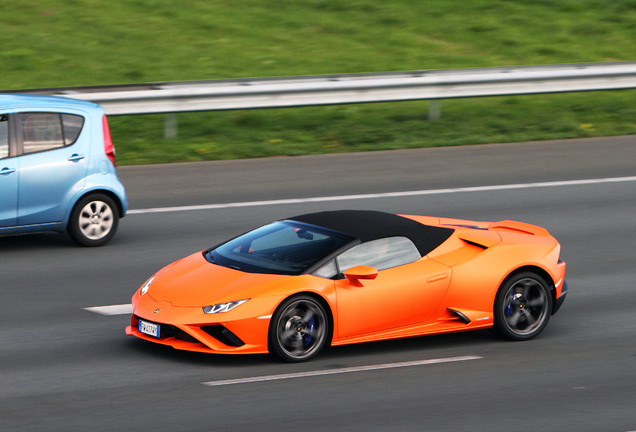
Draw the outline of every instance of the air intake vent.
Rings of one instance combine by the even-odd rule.
[[[229,346],[235,347],[239,347],[244,345],[245,343],[233,333],[222,325],[213,325],[211,326],[207,326],[201,327],[201,331],[202,330],[222,343]]]
[[[476,242],[465,239],[462,238],[462,240],[468,244],[478,247],[482,249],[487,249],[487,247],[483,245]]]
[[[448,310],[458,316],[462,322],[463,321],[466,324],[470,324],[471,322],[471,321],[467,316],[460,312],[456,310],[449,308],[448,309]]]
[[[180,340],[187,342],[194,343],[200,342],[195,338],[177,327],[172,325],[161,324],[161,337],[173,337]]]

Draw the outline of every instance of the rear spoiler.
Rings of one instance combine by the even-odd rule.
[[[508,220],[503,221],[495,222],[488,226],[489,229],[503,229],[510,230],[530,235],[546,236],[550,235],[548,231],[541,227],[534,225],[521,222],[514,221]]]

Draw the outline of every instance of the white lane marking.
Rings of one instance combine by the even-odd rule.
[[[226,203],[220,204],[194,205],[190,206],[166,207],[127,210],[127,214],[141,214],[186,211],[220,209],[239,207],[266,206],[275,205],[308,203],[382,198],[461,193],[518,189],[582,185],[636,181],[636,176],[624,177],[576,180],[499,185],[455,188],[422,190],[368,194],[333,196],[305,198]]]
[[[463,361],[480,359],[483,357],[475,356],[462,356],[456,357],[435,359],[405,362],[374,365],[315,371],[287,374],[263,376],[246,378],[204,382],[200,384],[208,386],[217,386],[239,384],[288,379],[311,377],[347,373],[387,369],[416,366]]]
[[[82,308],[85,310],[103,315],[115,315],[132,314],[133,310],[132,304],[121,304],[119,305],[114,305],[93,307]]]

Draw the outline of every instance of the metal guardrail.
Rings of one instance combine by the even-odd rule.
[[[120,115],[262,108],[297,107],[303,106],[436,99],[609,90],[636,88],[636,62],[617,62],[613,63],[602,63],[422,71],[267,78],[154,83],[133,85],[37,89],[8,92],[19,93],[53,94],[100,103],[108,115]]]

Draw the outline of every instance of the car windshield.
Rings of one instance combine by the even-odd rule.
[[[205,256],[210,262],[222,266],[236,269],[250,273],[261,273],[291,275],[300,275],[322,259],[355,239],[337,232],[302,223],[287,221],[283,221],[267,225],[242,235],[224,244],[206,252]]]

